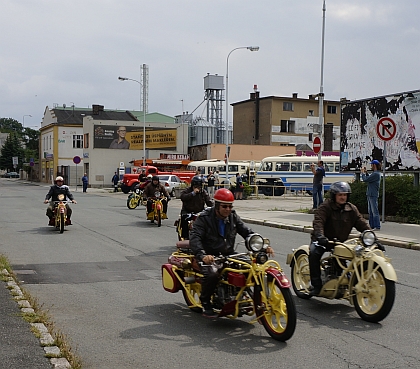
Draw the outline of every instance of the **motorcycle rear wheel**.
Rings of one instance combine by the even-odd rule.
[[[362,277],[367,278],[366,282],[363,286],[363,291],[353,294],[353,303],[358,314],[365,321],[376,323],[384,319],[391,312],[395,298],[395,282],[390,280],[386,279],[382,270],[376,263],[368,268],[368,262],[364,262],[363,267]],[[356,275],[354,275],[353,287],[358,283]]]
[[[127,207],[130,209],[134,209],[138,206],[139,202],[134,195],[130,195],[127,200]]]
[[[307,299],[311,298],[308,292],[309,291],[310,281],[309,258],[308,254],[301,250],[296,253],[291,263],[291,281],[293,289],[295,293],[298,297],[303,299]]]
[[[159,228],[161,226],[162,218],[161,210],[157,210],[157,224]]]
[[[183,296],[186,303],[190,310],[197,313],[202,313],[202,309],[201,306],[197,306],[197,305],[201,305],[200,299],[201,291],[201,284],[197,282],[193,282],[195,283],[186,284],[185,289],[182,289]],[[187,272],[189,271],[184,271],[184,278],[190,277],[194,276],[193,273]]]
[[[267,275],[268,286],[267,293],[268,293],[266,309],[260,319],[261,322],[267,332],[273,339],[284,342],[291,338],[294,333],[296,327],[297,315],[296,309],[290,289],[281,287],[278,281],[273,276]]]
[[[59,216],[60,221],[59,230],[60,228],[60,233],[63,233],[64,232],[65,222],[65,218],[64,213],[60,213],[60,218]]]

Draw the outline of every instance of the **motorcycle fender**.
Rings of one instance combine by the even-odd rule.
[[[292,261],[293,260],[296,253],[301,250],[305,251],[305,253],[309,255],[309,245],[303,245],[296,249],[291,250],[294,252],[287,254],[287,258],[286,263],[288,265],[290,265]]]
[[[173,267],[172,265],[167,263],[168,264],[163,264],[161,268],[162,272],[162,284],[164,289],[169,292],[174,293],[178,292],[181,288],[180,282],[179,281],[174,272]]]
[[[157,204],[157,210],[161,210],[162,208],[161,204]]]
[[[60,207],[60,213],[65,213],[65,208],[64,207]]]
[[[290,288],[291,286],[291,284],[289,280],[286,276],[284,272],[274,268],[269,268],[265,270],[266,273],[274,277],[279,283],[282,288]]]
[[[371,257],[371,261],[372,260],[380,266],[384,274],[384,277],[389,280],[393,281],[397,281],[397,276],[395,270],[391,264],[391,263],[382,257],[378,255],[374,255]]]

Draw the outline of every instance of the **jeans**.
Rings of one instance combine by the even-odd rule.
[[[323,201],[323,194],[322,196],[323,185],[321,184],[314,184],[313,187],[313,194],[312,192],[313,198],[313,209],[316,209]]]
[[[87,182],[83,182],[83,192],[87,192],[88,183]]]
[[[378,199],[377,197],[367,196],[368,206],[369,220],[369,224],[372,229],[376,228],[380,230],[380,220],[378,206]]]

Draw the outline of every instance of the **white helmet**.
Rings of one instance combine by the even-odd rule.
[[[148,179],[152,179],[153,176],[150,174],[147,176]]]
[[[62,176],[57,176],[55,180],[56,181],[64,181],[64,180]]]

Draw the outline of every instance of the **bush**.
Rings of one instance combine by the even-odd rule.
[[[413,185],[414,175],[404,175],[386,176],[385,183],[385,202],[385,216],[395,216],[408,218],[409,223],[420,223],[420,187],[416,187]],[[355,182],[350,184],[351,186],[352,192],[350,201],[357,206],[360,212],[364,214],[368,213],[366,197],[366,192],[367,184],[364,182]],[[378,200],[379,212],[382,215],[382,194],[383,190],[382,181],[381,181],[379,201]]]

